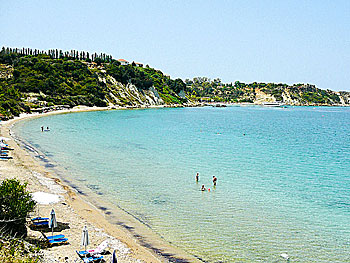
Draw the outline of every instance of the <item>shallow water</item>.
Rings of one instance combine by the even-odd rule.
[[[20,122],[13,128],[16,133],[45,154],[48,159],[66,171],[67,175],[135,216],[171,243],[209,262],[283,262],[280,253],[289,253],[291,262],[350,262],[350,108],[303,107],[277,108],[249,107],[237,107],[217,108],[200,108],[125,110],[54,115]],[[211,181],[213,175],[218,176],[218,185],[214,188]],[[50,127],[50,132],[40,132],[41,125]],[[204,192],[199,191],[201,184],[212,190]],[[195,183],[195,173],[200,172],[200,183]]]

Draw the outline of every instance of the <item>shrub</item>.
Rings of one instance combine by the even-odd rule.
[[[29,244],[22,240],[18,239],[10,238],[6,237],[2,237],[0,240],[0,262],[13,263],[34,263],[41,262],[40,251],[38,247]]]
[[[22,236],[26,236],[27,230],[25,224],[28,213],[34,210],[36,204],[29,192],[26,189],[27,183],[21,184],[18,180],[12,179],[7,179],[2,182],[0,186],[0,228],[6,233],[10,235]]]

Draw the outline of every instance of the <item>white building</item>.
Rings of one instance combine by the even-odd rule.
[[[129,63],[129,62],[123,59],[118,59],[117,61],[121,63],[121,65],[128,65]]]

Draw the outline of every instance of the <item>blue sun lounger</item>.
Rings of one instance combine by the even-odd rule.
[[[50,245],[59,244],[63,244],[67,243],[68,239],[67,237],[66,239],[64,235],[47,236],[42,232],[41,232],[44,237],[49,244]]]
[[[44,220],[48,221],[49,219],[50,218],[37,217],[35,218],[30,219],[33,221],[39,221]]]
[[[48,242],[50,245],[57,244],[63,244],[67,243],[68,239],[69,238],[63,238],[59,239],[54,239],[48,240]]]
[[[63,235],[57,235],[53,236],[47,236],[45,237],[49,240],[56,240],[63,239],[66,237]]]
[[[7,156],[0,156],[0,159],[5,160],[13,159],[13,157]]]
[[[44,226],[48,226],[49,222],[49,218],[36,217],[36,218],[31,219],[33,226],[38,227]]]
[[[90,256],[88,257],[89,252],[87,251],[76,251],[76,252],[80,258],[85,262],[83,263],[98,262],[99,262],[103,260],[103,256],[99,255],[100,256]]]

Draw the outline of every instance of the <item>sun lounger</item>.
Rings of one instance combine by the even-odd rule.
[[[63,239],[58,239],[48,240],[48,242],[50,245],[59,244],[63,244],[67,243],[68,239],[69,238],[61,238]]]
[[[106,240],[102,242],[96,249],[89,250],[87,251],[91,254],[103,254],[107,248],[108,246],[108,240]]]
[[[49,218],[37,217],[32,219],[31,219],[33,226],[48,226],[49,220]]]
[[[63,235],[47,236],[42,232],[41,232],[44,237],[49,244],[50,245],[58,244],[62,244],[67,243],[68,239]]]
[[[106,251],[107,246],[108,248],[108,240],[103,241],[96,249],[93,249],[85,251],[82,251],[76,252],[80,255],[84,255],[82,256],[91,255],[104,254]]]
[[[38,221],[47,220],[48,222],[49,218],[37,217],[36,218],[32,218],[31,221]]]
[[[89,253],[86,251],[76,251],[76,252],[81,259],[86,263],[95,262],[99,262],[103,260],[103,256],[99,255],[93,256],[88,256]],[[86,252],[82,254],[81,253],[81,252]]]
[[[0,156],[1,161],[2,160],[6,160],[13,159],[13,157],[9,156]]]
[[[12,148],[5,146],[7,147],[1,147],[0,151],[1,149],[2,151],[5,150],[5,151],[14,150]]]
[[[63,235],[57,235],[53,236],[47,236],[46,238],[49,240],[54,240],[63,239],[66,237]]]

